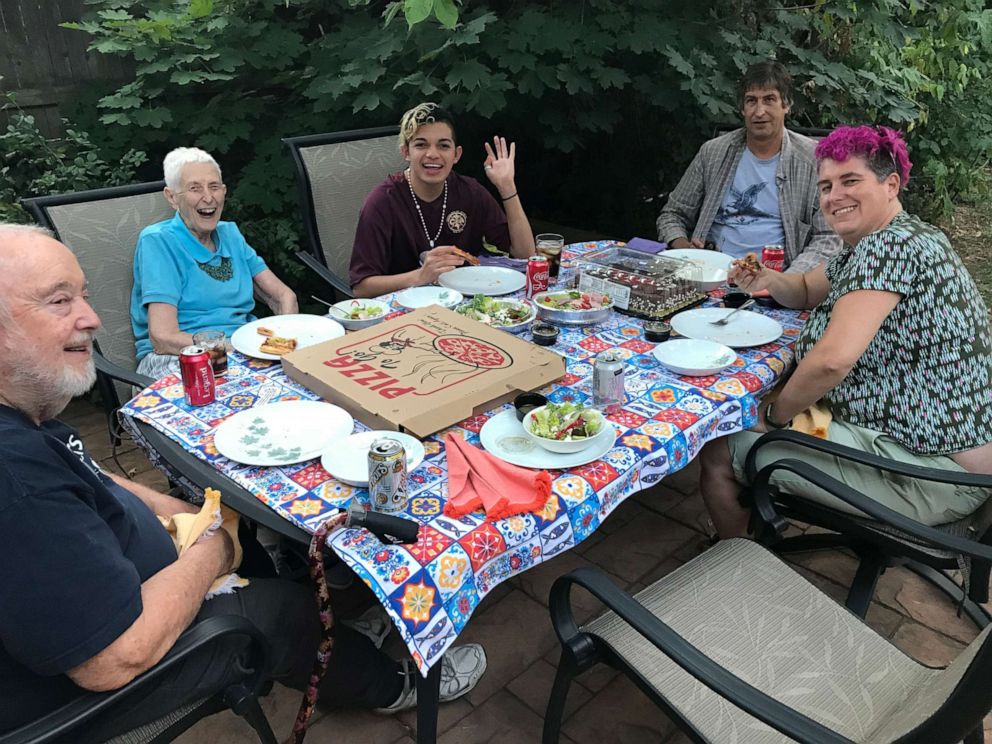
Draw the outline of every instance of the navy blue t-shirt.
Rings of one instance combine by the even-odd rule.
[[[64,673],[98,654],[129,628],[142,612],[141,583],[177,559],[175,545],[152,511],[132,493],[114,483],[87,454],[77,431],[54,419],[38,427],[18,411],[0,405],[0,702],[0,732],[11,730],[54,709],[82,692]]]

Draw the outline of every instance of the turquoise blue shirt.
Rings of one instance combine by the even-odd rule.
[[[722,252],[741,259],[749,252],[755,252],[760,256],[761,248],[766,245],[785,245],[784,229],[782,224],[776,176],[780,153],[767,160],[761,160],[745,147],[733,180],[714,219],[709,237]]]
[[[216,252],[211,252],[196,239],[177,213],[173,218],[149,226],[140,233],[134,257],[134,282],[132,291],[130,316],[136,343],[136,353],[138,361],[152,351],[148,330],[148,303],[159,302],[176,306],[180,331],[191,333],[206,330],[222,330],[229,336],[240,326],[255,319],[251,313],[254,308],[253,277],[267,269],[266,264],[247,243],[234,222],[218,222],[214,237]]]

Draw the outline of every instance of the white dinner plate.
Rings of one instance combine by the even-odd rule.
[[[368,487],[368,452],[373,442],[381,438],[388,438],[397,440],[403,445],[406,455],[408,474],[422,463],[426,454],[423,444],[417,439],[407,434],[384,430],[376,430],[357,433],[335,443],[321,455],[321,466],[336,479],[346,484],[361,487]]]
[[[526,274],[505,267],[489,266],[469,266],[456,268],[449,272],[441,274],[438,279],[439,284],[467,295],[485,294],[491,296],[496,296],[515,292],[523,288],[526,283]]]
[[[703,376],[716,374],[733,364],[737,355],[729,346],[712,341],[692,339],[676,339],[657,345],[653,351],[655,358],[666,368],[676,373],[691,376]]]
[[[452,309],[464,300],[462,294],[453,290],[435,286],[421,286],[411,288],[398,292],[395,296],[396,301],[402,306],[411,309],[416,309],[436,305]]]
[[[758,346],[777,340],[783,334],[783,327],[774,319],[759,313],[744,310],[737,312],[724,326],[713,325],[710,321],[725,317],[732,309],[710,307],[690,310],[677,314],[671,320],[671,325],[674,331],[687,338],[712,341],[736,348]]]
[[[716,288],[726,283],[729,270],[733,260],[731,256],[718,251],[698,249],[674,249],[668,250],[658,255],[684,259],[692,263],[696,268],[693,279],[701,291],[708,291]]]
[[[612,423],[608,421],[602,431],[590,439],[590,446],[576,453],[568,454],[553,453],[545,449],[528,437],[514,410],[509,410],[494,416],[485,423],[480,432],[480,439],[484,448],[499,459],[520,466],[539,469],[565,469],[579,466],[602,458],[614,445],[616,438],[616,430]]]
[[[229,459],[243,464],[259,466],[289,465],[316,458],[334,441],[344,439],[352,432],[354,425],[353,417],[340,407],[320,401],[291,400],[277,402],[242,411],[223,421],[216,429],[214,443],[219,453]]]
[[[343,336],[345,331],[341,324],[327,316],[303,314],[269,316],[246,324],[237,329],[231,336],[231,343],[234,349],[250,357],[271,360],[278,360],[282,357],[260,351],[260,347],[265,340],[265,336],[258,333],[258,328],[263,327],[272,330],[275,335],[286,338],[295,338],[297,342],[297,349],[302,348]]]

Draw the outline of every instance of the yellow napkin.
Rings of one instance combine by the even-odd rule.
[[[208,487],[204,494],[204,502],[199,513],[177,513],[170,518],[158,515],[159,520],[170,534],[180,555],[202,537],[211,535],[219,528],[225,530],[231,538],[234,548],[234,560],[231,568],[236,570],[242,559],[242,551],[238,537],[238,514],[221,503],[219,491]],[[205,597],[207,599],[219,594],[233,593],[235,589],[247,586],[249,581],[233,573],[219,577],[212,584]]]
[[[829,426],[832,420],[832,413],[822,400],[798,414],[793,419],[790,429],[823,439],[827,439]]]

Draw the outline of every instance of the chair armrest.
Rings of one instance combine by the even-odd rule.
[[[346,299],[350,299],[355,297],[351,287],[336,276],[316,258],[311,254],[305,251],[298,251],[295,255],[300,262],[310,269],[336,292]]]
[[[876,521],[893,527],[925,543],[980,560],[992,561],[992,548],[976,541],[952,535],[922,524],[887,507],[806,463],[795,459],[786,458],[767,465],[758,472],[752,483],[752,497],[756,502],[761,501],[764,508],[774,510],[771,503],[769,479],[775,471],[782,470],[791,472],[824,490],[845,503],[863,512]]]
[[[552,587],[549,606],[556,631],[563,642],[580,633],[571,610],[569,595],[572,585],[577,584],[591,593],[685,671],[722,697],[786,736],[810,744],[852,744],[850,740],[767,695],[722,667],[694,646],[633,598],[618,587],[598,569],[585,566],[557,579]]]
[[[248,685],[256,695],[269,676],[269,646],[266,638],[256,626],[244,617],[235,615],[222,615],[208,618],[189,627],[177,640],[174,646],[159,663],[119,689],[101,693],[90,692],[83,695],[39,719],[0,736],[0,744],[41,744],[64,736],[79,726],[110,709],[139,689],[158,680],[199,650],[225,636],[236,635],[247,636],[251,643],[249,665],[253,669],[248,678]]]
[[[765,434],[756,441],[747,454],[745,462],[745,472],[749,482],[753,482],[757,469],[756,461],[758,450],[763,446],[778,442],[786,442],[832,455],[881,470],[923,480],[959,485],[992,488],[992,476],[988,475],[952,471],[905,464],[799,432],[788,430],[777,430]]]
[[[156,381],[154,379],[127,369],[109,360],[101,353],[94,354],[94,362],[97,370],[113,379],[121,381],[142,389],[146,388]]]

